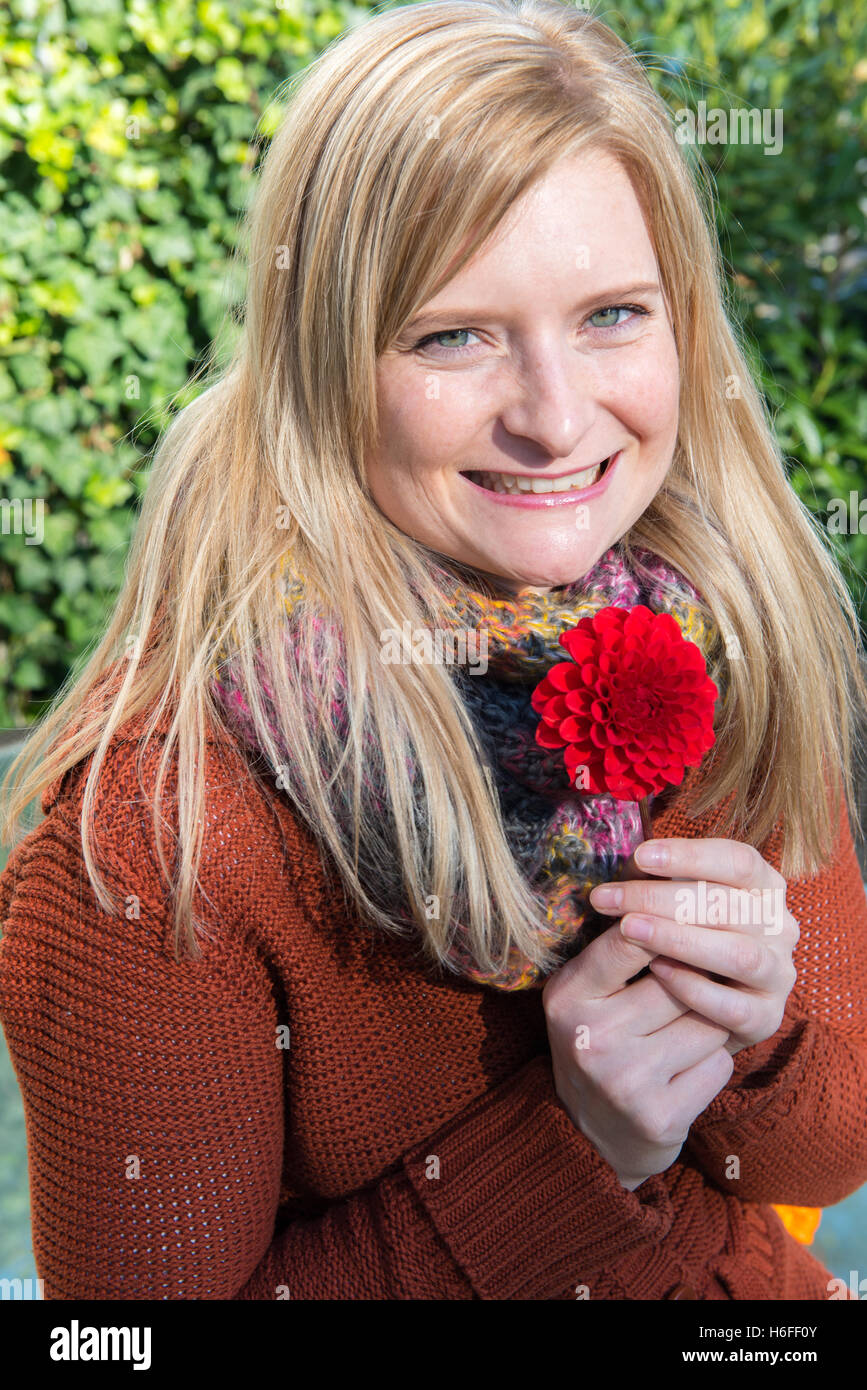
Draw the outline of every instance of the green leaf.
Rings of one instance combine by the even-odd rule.
[[[44,683],[44,672],[42,667],[30,658],[24,657],[17,664],[12,677],[12,683],[17,689],[28,690],[38,690]]]
[[[110,365],[122,355],[126,345],[109,321],[100,324],[75,326],[65,336],[63,342],[63,360],[80,368],[91,382],[106,379]]]
[[[789,413],[794,423],[800,437],[812,457],[817,459],[821,457],[823,450],[822,437],[815,421],[806,408],[799,404],[794,404],[789,407]]]

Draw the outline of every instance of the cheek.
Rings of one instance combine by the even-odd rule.
[[[621,354],[607,386],[607,402],[610,408],[637,436],[648,438],[656,436],[667,438],[676,430],[679,404],[679,364],[673,338],[631,355]]]
[[[395,380],[380,388],[379,412],[380,444],[377,454],[380,468],[426,478],[463,458],[478,426],[479,406],[470,390],[461,392],[455,381],[433,374],[412,374],[404,383]]]

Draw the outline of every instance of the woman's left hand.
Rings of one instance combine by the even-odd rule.
[[[622,935],[658,953],[648,966],[662,985],[696,1012],[730,1031],[727,1050],[733,1054],[775,1035],[782,1022],[786,1001],[798,976],[791,956],[800,936],[799,926],[786,907],[786,880],[751,846],[734,840],[675,838],[649,841],[638,847],[632,860],[642,873],[672,875],[671,879],[620,880],[596,887],[589,898],[596,911],[622,917]],[[668,852],[668,862],[650,864],[645,854],[654,847]],[[648,933],[638,936],[642,921],[647,924]]]

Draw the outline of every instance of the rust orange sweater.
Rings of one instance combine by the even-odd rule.
[[[169,715],[136,773],[143,716],[130,720],[113,742],[98,795],[99,861],[111,890],[128,904],[119,918],[99,909],[83,866],[77,823],[87,758],[44,792],[45,819],[15,847],[0,881],[0,1015],[24,1099],[28,1139],[34,1252],[48,1299],[574,1299],[665,1299],[683,1285],[698,1299],[827,1299],[831,1274],[785,1230],[771,1203],[827,1207],[867,1181],[867,908],[847,820],[831,863],[814,879],[789,882],[788,903],[802,930],[795,957],[799,976],[777,1036],[737,1054],[732,1079],[696,1121],[676,1163],[631,1193],[567,1116],[555,1093],[540,991],[503,993],[429,970],[413,939],[396,940],[362,927],[347,909],[338,878],[324,873],[316,843],[299,824],[284,795],[257,779],[237,747],[214,732],[207,747],[208,804],[198,912],[207,918],[212,938],[199,962],[173,959],[170,903],[158,870],[147,802]],[[708,819],[689,822],[682,805],[693,774],[654,819],[655,835],[712,834]],[[778,832],[760,850],[779,868]],[[740,1177],[730,1177],[729,1156],[739,1158]]]

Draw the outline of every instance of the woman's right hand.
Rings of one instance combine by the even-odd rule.
[[[628,983],[656,954],[624,939],[617,922],[551,975],[542,992],[557,1095],[575,1125],[617,1173],[622,1185],[630,1190],[669,1167],[678,1156],[694,1120],[730,1079],[735,1062],[724,1046],[731,1034],[678,1001],[652,974]]]

